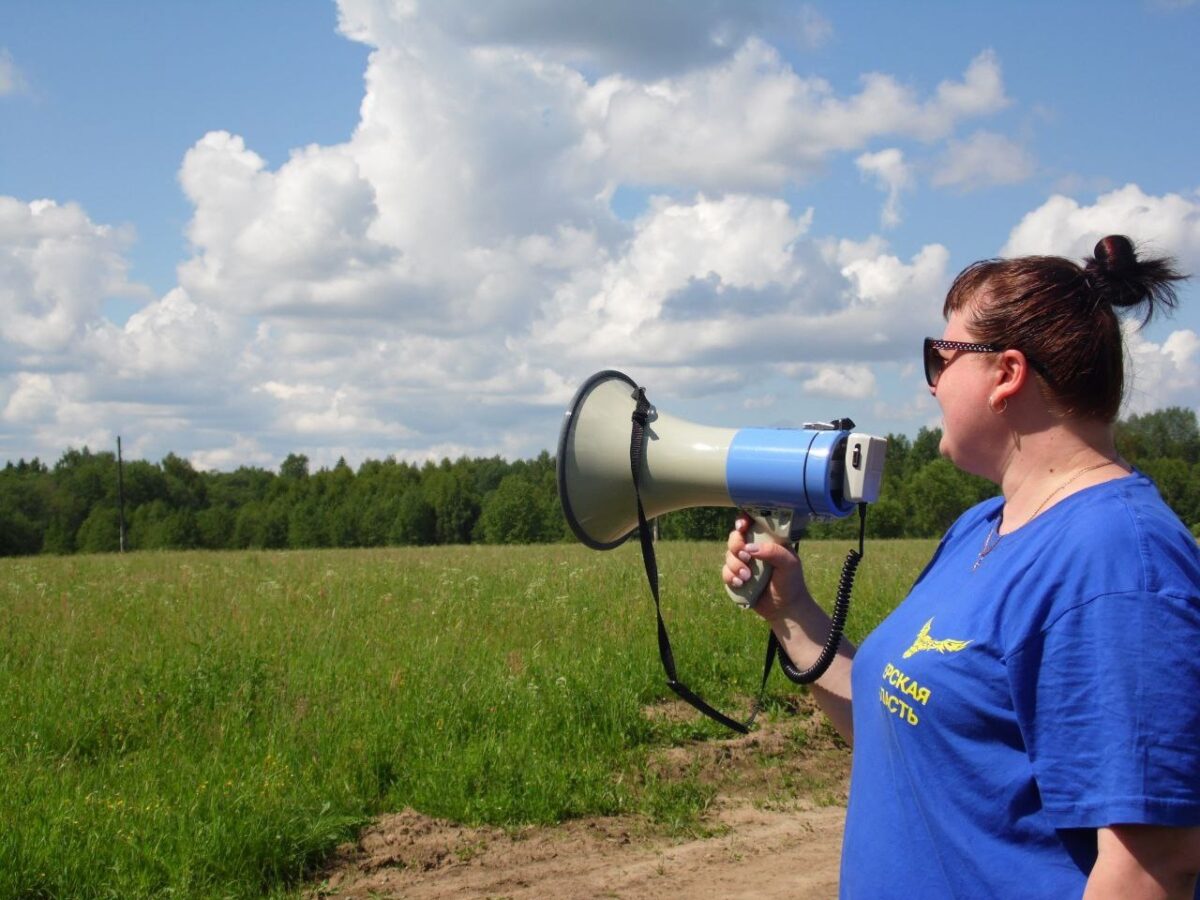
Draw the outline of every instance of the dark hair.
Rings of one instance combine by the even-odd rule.
[[[1041,379],[1048,399],[1067,416],[1114,421],[1118,414],[1124,390],[1124,346],[1118,313],[1144,308],[1141,325],[1148,323],[1156,311],[1174,309],[1178,301],[1173,283],[1184,278],[1169,257],[1139,260],[1130,238],[1113,234],[1100,240],[1083,266],[1062,257],[1036,256],[978,261],[959,273],[947,294],[943,312],[946,317],[956,310],[969,313],[968,329],[979,341],[1022,350]]]

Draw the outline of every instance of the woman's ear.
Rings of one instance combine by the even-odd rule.
[[[1021,351],[1014,349],[1007,349],[1000,353],[994,375],[994,385],[988,401],[995,406],[1004,404],[1021,390],[1030,375],[1029,361]]]

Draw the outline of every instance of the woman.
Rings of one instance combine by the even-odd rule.
[[[994,481],[1003,494],[969,510],[949,529],[907,598],[856,650],[847,642],[812,692],[855,750],[840,877],[843,897],[1193,897],[1200,864],[1200,555],[1196,543],[1149,482],[1118,456],[1112,435],[1123,392],[1123,344],[1118,311],[1142,311],[1144,318],[1174,305],[1177,275],[1168,259],[1139,260],[1127,237],[1101,239],[1084,267],[1062,258],[1036,257],[978,262],[959,274],[945,301],[945,334],[925,342],[926,379],[945,416],[941,451],[959,468]],[[752,557],[774,566],[771,584],[757,606],[797,665],[806,666],[820,651],[829,620],[811,598],[795,554],[776,544],[747,545],[741,519],[729,540],[723,579],[739,587]]]

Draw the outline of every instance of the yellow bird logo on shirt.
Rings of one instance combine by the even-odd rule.
[[[929,633],[933,620],[932,616],[924,625],[918,634],[915,641],[903,654],[903,658],[908,658],[921,651],[934,650],[940,653],[960,651],[970,644],[972,640],[938,639],[930,637]]]

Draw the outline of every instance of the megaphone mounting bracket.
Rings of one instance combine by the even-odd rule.
[[[651,420],[657,417],[657,411],[654,405],[650,403],[646,397],[644,387],[639,386],[630,395],[635,402],[635,408],[632,414],[633,420],[643,427]]]

